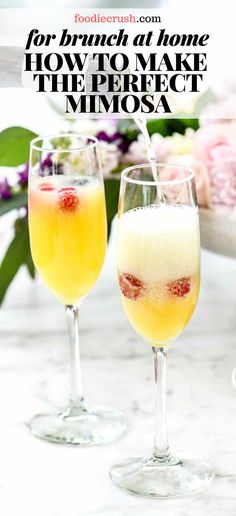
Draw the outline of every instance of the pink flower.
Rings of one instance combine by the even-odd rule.
[[[219,207],[223,205],[231,207],[233,209],[236,205],[236,148],[234,156],[227,154],[224,158],[225,149],[221,149],[221,151],[215,154],[216,159],[218,154],[218,160],[217,158],[214,166],[212,166],[209,172],[211,185],[211,202],[212,206]]]
[[[196,134],[194,147],[195,151],[195,156],[202,161],[206,165],[209,176],[210,190],[210,204],[212,207],[227,206],[233,209],[236,204],[236,128],[235,123],[226,123],[222,124],[208,125],[199,129]]]
[[[193,150],[194,156],[205,164],[209,169],[214,163],[214,154],[215,150],[221,146],[225,146],[229,149],[235,147],[236,143],[236,131],[235,124],[227,123],[228,124],[221,123],[223,124],[212,124],[201,127],[195,134]]]
[[[154,155],[156,160],[160,162],[165,162],[170,151],[170,145],[169,141],[158,133],[156,133],[151,136],[151,143]]]
[[[169,164],[174,163],[177,165],[182,165],[182,166],[192,170],[194,172],[198,203],[202,207],[209,207],[210,198],[209,181],[209,177],[205,165],[199,161],[195,159],[190,155],[171,155],[168,159]],[[180,175],[180,169],[174,166],[166,169],[168,175],[168,179],[177,179]],[[165,180],[167,176],[165,173]]]

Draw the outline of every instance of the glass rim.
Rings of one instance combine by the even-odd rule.
[[[30,144],[30,148],[36,150],[41,151],[56,152],[60,152],[78,151],[82,151],[89,147],[89,148],[93,148],[97,146],[99,142],[99,141],[95,136],[89,135],[82,135],[78,133],[51,133],[49,134],[42,134],[31,140]],[[60,149],[58,148],[54,149],[43,147],[38,146],[37,144],[39,141],[43,141],[43,139],[50,139],[64,137],[70,137],[68,136],[79,138],[77,139],[90,140],[92,141],[92,143],[88,145],[84,145],[84,147],[74,147],[70,149],[69,148],[65,149]]]
[[[170,184],[174,185],[183,184],[188,182],[195,178],[195,174],[192,168],[180,164],[174,163],[165,163],[154,161],[151,163],[144,163],[137,165],[131,166],[124,169],[121,174],[121,179],[133,184],[137,184],[145,186],[170,185]],[[140,168],[150,168],[151,170],[152,165],[158,167],[164,167],[168,168],[173,167],[181,169],[188,173],[185,177],[177,179],[162,180],[154,181],[156,180],[135,179],[128,177],[128,173],[133,170],[136,170]]]

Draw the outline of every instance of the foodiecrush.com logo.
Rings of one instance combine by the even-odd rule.
[[[155,15],[141,15],[137,16],[132,13],[126,15],[118,14],[119,15],[109,14],[106,15],[102,13],[97,12],[90,15],[83,14],[77,13],[75,14],[74,19],[75,23],[116,23],[120,24],[133,23],[161,23],[161,16]]]

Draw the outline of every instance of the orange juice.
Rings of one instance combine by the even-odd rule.
[[[106,246],[106,217],[104,192],[103,188],[96,179],[74,178],[56,175],[42,178],[32,178],[31,183],[29,203],[29,220],[31,249],[34,262],[38,271],[47,285],[58,297],[65,304],[70,305],[75,304],[89,292],[98,278],[104,261]]]
[[[119,283],[123,306],[130,322],[138,333],[154,346],[162,346],[166,345],[180,334],[191,317],[198,299],[200,273],[199,252],[200,248],[197,209],[192,207],[162,205],[158,207],[152,206],[131,210],[121,216],[119,225],[118,248],[118,265]]]

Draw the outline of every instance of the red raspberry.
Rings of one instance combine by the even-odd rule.
[[[68,213],[72,213],[76,210],[79,205],[79,200],[77,196],[69,189],[70,190],[64,189],[66,190],[62,189],[63,190],[59,197],[59,208],[64,212]]]
[[[64,187],[60,189],[59,192],[59,193],[68,192],[76,192],[76,188],[72,187]]]
[[[48,184],[46,181],[45,183],[41,183],[39,186],[39,189],[42,191],[53,191],[55,189],[52,184],[48,182]]]
[[[191,282],[190,277],[183,277],[181,278],[173,281],[167,284],[167,285],[169,292],[172,296],[179,297],[183,297],[187,295],[190,291],[191,289]]]
[[[119,275],[119,283],[120,289],[123,295],[129,299],[134,300],[136,300],[143,295],[144,290],[144,286],[142,282],[141,281],[130,274],[129,274],[124,273]]]

